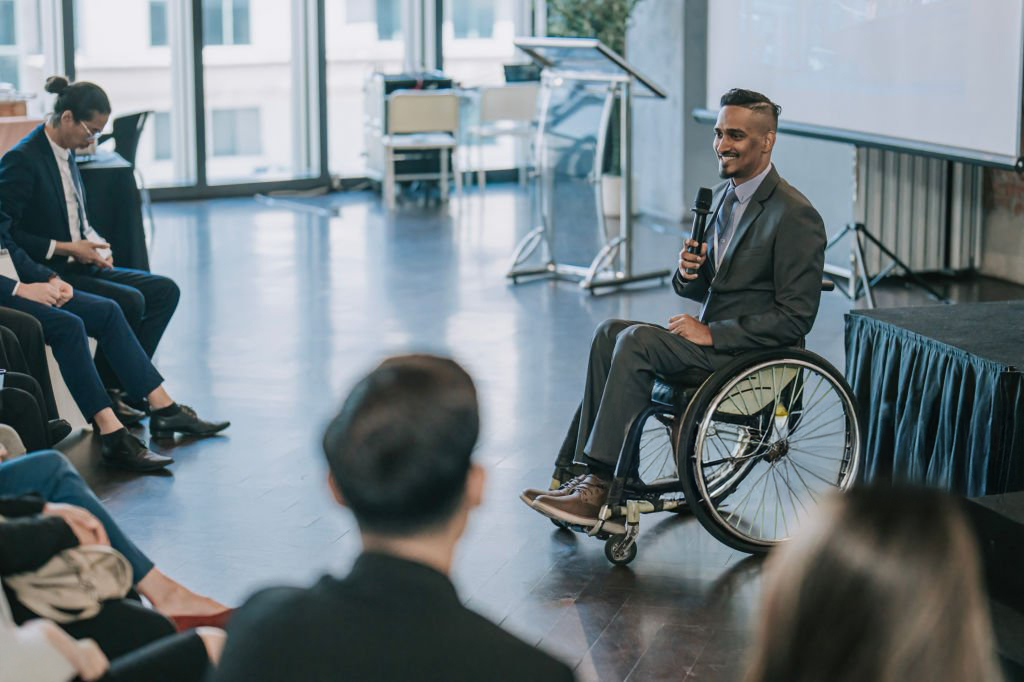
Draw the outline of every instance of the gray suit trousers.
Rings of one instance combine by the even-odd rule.
[[[566,442],[575,435],[575,460],[606,469],[615,467],[630,424],[649,403],[656,375],[670,380],[684,372],[697,369],[711,372],[735,358],[735,354],[716,352],[713,348],[701,346],[670,332],[664,327],[642,322],[613,319],[604,321],[597,329],[592,342],[585,390],[577,424],[575,418]]]

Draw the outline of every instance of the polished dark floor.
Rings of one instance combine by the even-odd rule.
[[[325,571],[345,571],[360,548],[353,520],[329,498],[319,447],[321,429],[352,382],[384,356],[413,349],[450,353],[466,365],[478,381],[485,425],[477,456],[489,469],[488,499],[473,520],[455,564],[454,581],[469,605],[575,666],[580,680],[737,679],[758,597],[760,564],[715,542],[691,517],[645,516],[636,560],[629,568],[614,568],[604,559],[602,543],[556,529],[517,500],[521,488],[547,483],[552,458],[581,391],[589,339],[595,326],[607,316],[656,321],[697,307],[661,286],[594,298],[568,283],[536,282],[512,287],[503,276],[512,247],[531,222],[529,203],[522,191],[508,185],[472,194],[449,207],[406,205],[390,216],[373,195],[357,193],[268,205],[252,199],[157,205],[152,267],[180,283],[183,299],[156,358],[173,396],[209,416],[234,421],[226,436],[200,441],[180,441],[171,449],[177,461],[168,475],[142,477],[109,473],[95,467],[96,447],[88,435],[65,447],[129,533],[165,571],[193,588],[233,604],[267,583],[306,584]],[[842,316],[850,305],[840,294],[828,294],[807,345],[842,367]],[[679,237],[641,229],[637,254],[640,265],[672,267]],[[953,294],[965,300],[1024,298],[1024,289],[977,279],[951,285]],[[879,295],[883,305],[931,303],[917,291],[895,287]]]

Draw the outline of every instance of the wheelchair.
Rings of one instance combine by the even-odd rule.
[[[746,352],[715,372],[695,372],[674,377],[656,377],[650,402],[627,430],[607,500],[594,527],[574,526],[552,518],[555,525],[605,540],[605,557],[615,565],[626,565],[636,557],[640,515],[649,513],[690,511],[713,537],[736,550],[761,555],[786,539],[802,518],[811,513],[822,496],[833,490],[846,491],[856,480],[862,460],[862,430],[855,399],[842,374],[825,359],[800,347]],[[570,461],[557,461],[551,488],[556,489],[582,470]]]

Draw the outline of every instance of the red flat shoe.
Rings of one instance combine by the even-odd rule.
[[[234,610],[229,608],[213,614],[205,615],[190,615],[168,616],[174,624],[178,632],[204,626],[209,627],[225,628],[228,622],[233,614]]]

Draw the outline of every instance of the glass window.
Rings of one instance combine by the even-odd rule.
[[[95,82],[105,90],[111,102],[112,118],[144,111],[163,112],[148,118],[144,126],[136,156],[136,163],[149,187],[190,185],[195,182],[196,171],[190,147],[194,147],[193,118],[176,85],[186,81],[187,66],[179,62],[176,55],[186,53],[158,46],[157,31],[162,32],[164,46],[172,35],[184,35],[174,23],[187,16],[186,5],[191,0],[152,0],[148,2],[125,2],[121,0],[75,0],[75,12],[78,35],[84,39],[75,44],[76,79]],[[113,142],[107,142],[102,148],[113,150]]]
[[[13,84],[15,88],[19,88],[18,57],[7,55],[0,55],[0,83],[9,83]]]
[[[204,45],[244,45],[250,43],[250,5],[249,0],[203,0],[203,23]]]
[[[497,86],[505,83],[503,65],[511,63],[521,63],[529,60],[513,46],[515,36],[531,34],[530,26],[521,24],[530,13],[522,11],[527,0],[444,0],[445,15],[442,30],[444,72],[457,83],[469,91],[482,86]],[[470,140],[464,137],[461,141],[463,148],[462,165],[466,170],[514,168],[524,164],[529,145],[525,138],[506,135],[497,137],[486,137],[471,148],[467,144]],[[467,97],[468,106],[463,107],[462,126],[464,130],[475,126],[479,120],[479,98]]]
[[[19,92],[28,97],[25,101],[26,114],[31,117],[41,117],[49,107],[52,98],[44,93],[43,86],[46,77],[60,70],[55,66],[56,54],[43,54],[41,13],[54,11],[54,5],[36,0],[0,0],[0,82],[11,83]]]
[[[233,44],[247,44],[250,42],[249,35],[249,4],[248,0],[233,0],[232,7],[232,28]]]
[[[150,0],[150,46],[165,46],[168,44],[167,23],[167,4],[166,0]]]
[[[260,155],[261,148],[260,112],[258,108],[212,110],[211,117],[213,126],[212,137],[213,143],[211,153],[215,156],[237,156]]]
[[[210,185],[309,177],[319,175],[319,162],[315,157],[317,148],[309,143],[319,135],[310,112],[308,89],[302,86],[316,77],[308,74],[308,40],[304,36],[305,23],[296,19],[313,4],[305,0],[204,0],[204,9],[216,7],[223,22],[219,42],[203,46],[203,72],[207,140],[206,177]]]
[[[492,37],[494,26],[494,0],[452,0],[452,13],[453,35],[455,39],[462,39],[471,38],[475,39]]]
[[[442,27],[444,72],[464,86],[494,85],[504,83],[503,64],[518,61],[526,61],[521,53],[517,54],[513,41],[516,36],[529,33],[527,29],[519,30],[516,19],[518,6],[522,0],[445,0],[445,19]]]
[[[375,0],[377,32],[378,40],[400,40],[402,28],[401,25],[401,9],[399,4],[400,0]],[[372,16],[368,20],[373,21]]]
[[[153,145],[153,161],[165,161],[171,159],[172,155],[172,136],[170,116],[170,112],[155,112],[152,118],[154,144]]]
[[[15,4],[14,0],[0,0],[0,45],[7,46],[12,46],[16,44],[15,33]]]
[[[360,176],[381,168],[383,163],[380,143],[381,111],[383,95],[375,90],[372,75],[376,72],[400,73],[405,62],[401,7],[402,0],[326,0],[325,9],[326,25],[328,165],[331,173],[344,176]]]

